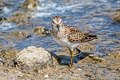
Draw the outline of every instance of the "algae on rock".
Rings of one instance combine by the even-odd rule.
[[[33,34],[34,33],[38,36],[46,36],[50,35],[50,31],[46,28],[42,26],[38,26],[33,30]]]
[[[35,11],[35,10],[39,4],[39,0],[25,0],[21,5],[22,8],[28,11]]]

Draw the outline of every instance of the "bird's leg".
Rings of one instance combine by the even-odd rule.
[[[71,57],[70,62],[69,68],[70,66],[70,68],[73,67],[73,61],[74,51],[70,49],[69,49]]]
[[[76,49],[79,55],[80,52],[81,54],[81,50],[77,48]]]
[[[71,55],[70,64],[70,68],[73,67],[73,61],[74,51],[71,51]]]

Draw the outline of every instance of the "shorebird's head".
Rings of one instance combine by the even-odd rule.
[[[53,17],[52,21],[52,25],[54,30],[58,31],[60,26],[62,25],[62,18],[61,20],[60,16],[56,16],[54,17]]]
[[[55,16],[55,18],[54,16],[52,20],[54,25],[58,25],[62,24],[62,18],[61,20],[60,16]]]

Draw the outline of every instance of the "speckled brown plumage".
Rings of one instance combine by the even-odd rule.
[[[82,32],[78,29],[70,27],[71,29],[70,30],[70,34],[68,36],[68,40],[73,43],[77,43],[75,42],[79,43],[77,42],[81,43],[90,41],[94,39],[97,39],[97,36],[96,35],[92,35],[85,33]]]

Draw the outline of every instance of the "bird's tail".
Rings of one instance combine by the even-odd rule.
[[[85,33],[87,40],[88,41],[95,40],[93,39],[98,39],[97,36],[98,35],[96,35]]]

